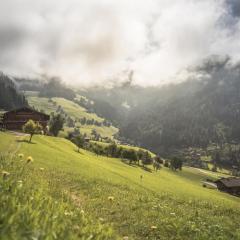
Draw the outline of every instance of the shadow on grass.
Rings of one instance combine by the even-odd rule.
[[[149,168],[145,166],[141,166],[141,168],[145,171],[152,173],[152,169]]]
[[[36,144],[37,143],[31,142],[28,141],[30,140],[22,139],[23,140],[18,139],[15,141],[21,143]]]
[[[84,155],[84,153],[82,153],[82,152],[75,149],[74,152],[76,152],[76,153]]]
[[[129,166],[129,167],[133,167],[136,168],[141,166],[134,164],[130,164],[129,161],[122,159],[121,158],[121,162]]]

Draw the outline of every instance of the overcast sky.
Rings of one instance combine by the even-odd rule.
[[[88,85],[108,83],[112,81],[125,81],[129,72],[134,71],[133,79],[134,83],[144,85],[156,85],[185,78],[187,68],[200,64],[207,57],[215,54],[224,56],[229,55],[234,62],[240,60],[240,0],[92,0],[0,0],[0,69],[6,73],[21,76],[38,76],[45,74],[52,76],[58,76],[68,83]]]

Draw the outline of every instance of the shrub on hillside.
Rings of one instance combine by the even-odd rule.
[[[169,167],[170,165],[168,160],[165,160],[164,163],[164,167],[170,168]]]
[[[59,114],[55,115],[53,114],[51,117],[49,125],[49,131],[53,136],[57,136],[59,132],[59,131],[63,129],[64,121],[65,121],[63,117]]]
[[[171,169],[176,171],[177,170],[182,170],[183,160],[181,158],[177,157],[173,157],[170,161],[170,165]]]
[[[217,166],[215,165],[214,164],[211,170],[213,172],[217,172]]]
[[[24,132],[30,134],[29,142],[31,142],[32,138],[34,134],[38,134],[41,133],[42,129],[41,123],[40,125],[38,122],[34,122],[34,121],[30,119],[27,123],[24,124],[23,129]]]
[[[152,164],[153,160],[151,157],[150,153],[148,151],[144,151],[143,154],[142,159],[141,157],[142,163],[144,166],[147,165],[148,165]]]
[[[122,159],[126,159],[129,160],[129,164],[132,164],[132,162],[136,162],[138,159],[136,151],[132,149],[123,149],[121,155]]]

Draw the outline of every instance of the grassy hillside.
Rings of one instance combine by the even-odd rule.
[[[132,149],[136,151],[136,152],[140,150],[147,151],[148,151],[151,156],[151,157],[155,157],[157,155],[143,148],[138,147],[129,145],[119,144],[118,143],[118,147],[120,147],[124,149]],[[108,146],[111,144],[109,143],[97,141],[91,141],[91,143],[96,143],[98,145],[102,146],[103,148]]]
[[[60,106],[61,106],[65,113],[66,112],[71,118],[76,119],[85,118],[90,120],[94,119],[95,121],[102,122],[105,120],[93,113],[89,113],[86,109],[71,101],[63,98],[52,98],[53,103],[52,101],[51,103],[48,98],[41,97],[35,96],[37,95],[32,92],[27,92],[26,94],[30,106],[34,106],[36,109],[43,110],[47,113],[49,114],[52,112],[56,112],[59,105]],[[101,135],[103,137],[107,137],[112,138],[114,134],[118,133],[118,129],[112,126],[108,127],[107,126],[85,125],[81,125],[79,122],[75,125],[80,127],[80,131],[84,134],[85,133],[89,136],[90,136],[93,129],[95,129],[97,133]],[[70,128],[65,127],[63,132],[61,132],[61,136],[66,136],[68,131],[69,131],[74,129]]]
[[[101,223],[107,230],[110,225],[113,230],[112,236],[104,239],[113,239],[118,236],[122,239],[124,235],[132,239],[211,239],[240,239],[239,222],[239,198],[234,197],[220,192],[202,187],[201,180],[211,177],[217,177],[207,172],[185,167],[182,172],[174,172],[164,167],[158,172],[149,172],[137,167],[131,167],[117,159],[98,156],[84,150],[79,153],[74,145],[65,139],[42,136],[34,136],[32,144],[22,141],[14,142],[16,137],[0,133],[0,141],[8,141],[16,145],[10,144],[12,149],[27,156],[31,155],[35,161],[31,164],[33,171],[37,171],[39,181],[45,180],[47,184],[45,185],[46,193],[50,194],[54,191],[53,198],[62,200],[63,205],[67,203],[75,214],[74,208],[81,208],[89,219],[94,219],[96,226]],[[70,218],[65,230],[72,227],[71,220],[76,224],[77,220]],[[2,217],[4,213],[0,209],[2,219],[7,222],[12,215]],[[19,222],[15,221],[12,227],[17,228]],[[38,171],[42,167],[45,171]],[[36,206],[42,204],[37,201]],[[49,207],[49,214],[53,211]],[[105,230],[100,234],[106,234]],[[63,194],[65,198],[60,198]],[[29,180],[34,177],[31,175]],[[102,239],[97,237],[93,239]]]

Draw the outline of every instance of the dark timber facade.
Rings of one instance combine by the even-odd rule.
[[[46,129],[47,124],[49,120],[49,115],[39,112],[31,108],[27,107],[23,107],[18,109],[7,112],[5,112],[2,116],[2,118],[0,123],[2,126],[0,127],[10,130],[22,130],[23,125],[30,119],[36,122],[39,122],[43,127],[43,129]]]
[[[217,186],[217,188],[221,191],[225,192],[238,196],[240,196],[240,178],[232,177],[228,177],[230,178],[223,178],[216,181],[215,182]]]

